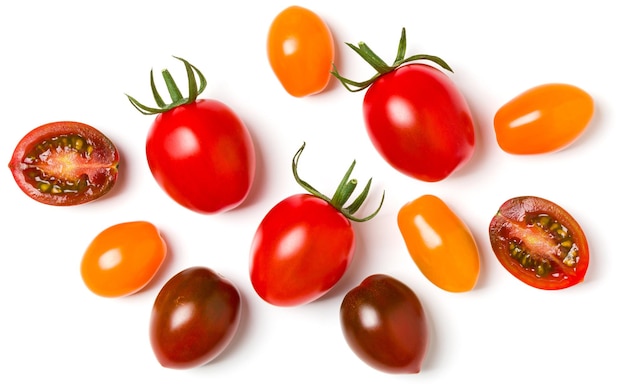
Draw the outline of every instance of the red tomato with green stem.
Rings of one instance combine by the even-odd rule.
[[[163,76],[172,100],[171,104],[166,105],[156,89],[152,71],[150,77],[153,95],[158,108],[147,107],[128,95],[130,101],[142,114],[157,114],[147,137],[146,150],[148,165],[156,181],[171,198],[181,205],[196,212],[210,214],[230,210],[240,205],[248,195],[254,179],[256,162],[253,142],[246,126],[233,110],[220,101],[212,99],[196,99],[206,86],[206,79],[199,70],[184,59],[177,58],[185,64],[188,80],[189,96],[184,98],[167,69],[163,70]]]
[[[589,246],[583,229],[571,214],[554,202],[536,196],[523,196],[510,199],[504,202],[490,222],[489,235],[493,251],[502,266],[519,280],[533,287],[548,290],[554,290],[568,288],[583,281],[587,271],[589,262]]]
[[[254,289],[262,299],[271,304],[279,306],[294,306],[312,302],[327,293],[342,277],[352,261],[356,243],[352,222],[362,222],[370,220],[378,213],[384,200],[384,192],[377,210],[365,217],[359,218],[354,215],[366,199],[371,185],[371,178],[367,183],[363,190],[348,206],[344,206],[349,200],[357,185],[357,180],[349,179],[356,162],[351,165],[331,198],[324,195],[300,178],[297,172],[297,165],[305,146],[304,143],[293,158],[292,169],[295,179],[308,193],[293,195],[284,199],[273,207],[262,220],[254,236],[251,248],[250,278]]]
[[[47,205],[64,206],[78,205],[93,201],[107,194],[117,182],[120,156],[117,148],[112,141],[96,128],[83,123],[71,121],[60,121],[44,124],[30,131],[20,140],[13,153],[9,166],[15,181],[21,190],[32,199]]]
[[[406,58],[406,40],[405,29],[403,29],[395,61],[389,66],[364,43],[347,45],[378,71],[373,77],[363,82],[357,82],[341,76],[335,67],[333,73],[349,91],[355,92],[367,89],[363,102],[364,119],[368,134],[375,148],[390,165],[403,174],[423,181],[434,182],[443,180],[468,161],[472,155],[475,147],[474,125],[471,112],[465,99],[451,79],[440,70],[425,63],[415,63],[414,61],[429,61],[449,71],[452,69],[441,58],[429,55],[414,55]]]

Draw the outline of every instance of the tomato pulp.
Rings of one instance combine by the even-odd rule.
[[[19,142],[14,151],[9,165],[14,179],[19,187],[26,195],[39,202],[50,205],[65,206],[83,204],[102,197],[112,189],[118,178],[119,153],[113,142],[97,129],[84,123],[68,121],[61,121],[42,125],[28,132]]]
[[[492,248],[499,262],[514,276],[524,283],[537,288],[551,290],[567,288],[582,282],[588,268],[589,258],[589,249],[587,239],[581,226],[568,212],[553,202],[536,196],[523,196],[510,199],[501,206],[489,225],[489,234]]]

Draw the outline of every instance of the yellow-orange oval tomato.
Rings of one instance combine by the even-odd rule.
[[[594,110],[594,103],[592,97],[586,92],[575,86],[567,84],[552,83],[538,86],[523,92],[502,106],[496,113],[494,119],[494,128],[497,141],[500,147],[506,152],[513,154],[538,154],[556,151],[564,148],[569,145],[582,134],[587,127],[593,116]]]
[[[81,275],[86,286],[95,294],[106,297],[121,297],[135,293],[145,287],[154,276],[164,262],[167,250],[166,244],[157,228],[153,224],[143,221],[136,221],[117,224],[106,229],[97,235],[88,246],[83,256],[81,267]]]
[[[329,83],[335,52],[333,36],[325,22],[316,14],[310,10],[299,6],[290,6],[278,14],[270,25],[267,41],[267,53],[270,65],[273,71],[285,90],[294,97],[302,97],[319,93],[323,91]]]
[[[406,204],[400,208],[397,218],[398,225],[408,250],[412,259],[427,279],[440,288],[450,292],[465,292],[473,289],[478,279],[480,268],[480,258],[476,243],[470,230],[462,220],[439,198],[433,195],[424,195]]]

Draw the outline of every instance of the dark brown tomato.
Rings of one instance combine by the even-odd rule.
[[[241,315],[241,297],[237,288],[228,280],[206,267],[191,267],[180,272],[174,276],[163,286],[154,303],[150,321],[150,340],[155,356],[162,366],[175,369],[183,369],[201,366],[208,363],[222,353],[230,343],[237,331]]]
[[[119,152],[111,140],[98,130],[84,123],[63,121],[45,124],[34,129],[28,133],[20,140],[13,153],[9,166],[19,188],[32,199],[45,204],[63,206],[83,204],[101,197],[111,190],[118,176]]]
[[[589,260],[589,251],[587,239],[580,225],[568,212],[558,205],[548,200],[533,196],[523,196],[510,199],[503,204],[490,223],[489,232],[492,248],[499,261],[510,273],[521,281],[536,288],[548,290],[563,289],[582,282],[587,271]]]
[[[416,294],[407,285],[392,277],[380,274],[370,276],[346,294],[340,308],[340,317],[343,334],[349,346],[358,357],[373,368],[389,373],[419,373],[426,352],[429,338],[426,315]]]

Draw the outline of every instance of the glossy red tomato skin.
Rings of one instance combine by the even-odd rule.
[[[157,182],[169,196],[181,205],[198,213],[211,214],[223,212],[237,207],[245,200],[251,188],[255,173],[255,153],[252,139],[246,126],[233,110],[220,101],[209,99],[202,99],[177,107],[158,115],[153,124],[147,137],[146,150],[147,158],[150,169]]]
[[[117,181],[120,156],[117,148],[109,138],[92,126],[74,121],[59,121],[42,125],[28,132],[17,144],[9,164],[14,179],[21,190],[32,199],[48,205],[67,206],[83,204],[97,199],[108,193]]]
[[[428,348],[429,332],[426,314],[418,297],[407,285],[392,277],[382,274],[376,274],[368,277],[345,295],[340,308],[340,316],[342,331],[349,346],[358,357],[373,368],[388,373],[419,373]]]
[[[155,355],[162,366],[174,369],[187,369],[205,365],[221,354],[234,338],[240,322],[242,303],[239,291],[230,281],[206,267],[190,267],[173,276],[162,288],[154,303],[150,320],[150,342]]]
[[[400,67],[380,77],[367,90],[363,104],[364,118],[368,134],[375,148],[390,165],[403,174],[427,182],[437,182],[446,178],[470,159],[475,149],[474,123],[468,104],[450,78],[436,68],[424,64],[412,63]]]
[[[589,246],[583,229],[571,214],[554,202],[536,196],[522,196],[512,198],[503,203],[490,223],[489,235],[493,252],[503,267],[519,280],[535,288],[547,290],[555,290],[567,288],[580,283],[584,280],[589,264]]]
[[[326,201],[310,194],[297,194],[284,199],[272,208],[261,222],[254,236],[251,248],[250,278],[254,289],[262,299],[271,304],[279,306],[294,306],[309,303],[321,297],[335,285],[344,274],[352,260],[355,248],[355,235],[351,222]]]

